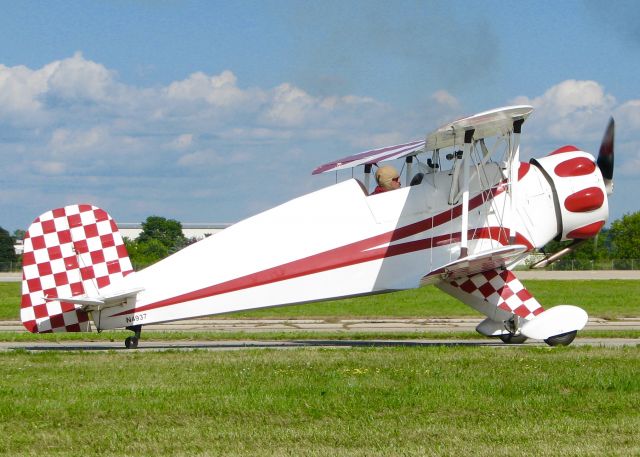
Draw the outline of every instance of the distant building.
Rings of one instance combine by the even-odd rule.
[[[23,241],[21,238],[20,240],[16,240],[15,245],[14,243],[14,248],[16,255],[22,255],[24,250]]]
[[[183,233],[186,238],[192,238],[201,239],[208,235],[213,235],[232,225],[231,223],[182,223],[182,229]],[[142,223],[118,223],[118,227],[122,236],[132,240],[137,238],[142,231]]]

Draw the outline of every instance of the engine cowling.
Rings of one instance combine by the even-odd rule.
[[[585,239],[594,237],[605,224],[609,214],[608,207],[607,193],[604,180],[593,156],[573,146],[565,146],[540,159],[532,159],[531,163],[540,169],[548,181],[553,191],[558,223],[558,232],[555,239],[559,241]]]

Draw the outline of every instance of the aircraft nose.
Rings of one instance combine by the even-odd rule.
[[[589,154],[579,150],[573,146],[566,146],[555,151],[551,155],[531,162],[544,169],[553,190],[559,216],[559,237],[563,240],[574,240],[591,238],[597,234],[604,225],[608,217],[608,202],[606,196],[607,191],[605,175],[596,171],[596,164],[593,157]]]

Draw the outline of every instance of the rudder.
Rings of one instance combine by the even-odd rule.
[[[26,329],[33,333],[68,332],[90,331],[90,318],[80,305],[54,300],[58,297],[69,297],[92,293],[115,282],[133,271],[125,245],[115,222],[107,212],[94,206],[83,204],[54,209],[43,214],[32,223],[24,238],[21,320]]]

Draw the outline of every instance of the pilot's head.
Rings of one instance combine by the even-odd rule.
[[[386,190],[391,190],[398,189],[400,186],[399,174],[395,167],[390,165],[386,165],[377,169],[375,176],[378,185],[382,187]]]

